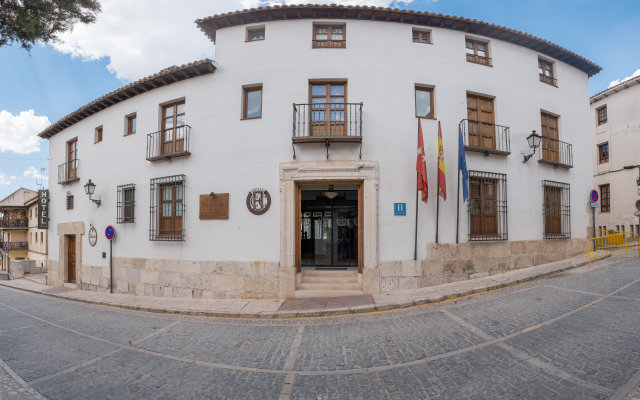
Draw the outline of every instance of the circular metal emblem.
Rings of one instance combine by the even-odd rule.
[[[246,204],[249,211],[256,215],[261,215],[267,212],[270,207],[271,203],[271,198],[269,193],[267,190],[260,188],[253,188],[248,194],[246,200]]]
[[[88,233],[88,237],[89,243],[91,246],[95,246],[97,242],[97,232],[95,228],[95,227],[92,226],[89,231]]]

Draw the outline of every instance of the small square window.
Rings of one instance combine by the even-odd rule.
[[[346,25],[342,24],[343,25],[314,25],[313,39],[312,44],[313,48],[346,48]]]
[[[416,43],[431,44],[431,32],[427,30],[415,29],[415,27],[412,31],[412,42]]]
[[[100,126],[96,128],[95,127],[94,136],[94,143],[98,143],[102,141],[103,137],[103,128],[104,127]]]
[[[480,64],[488,66],[492,66],[491,58],[489,56],[489,49],[488,42],[472,39],[467,38],[465,42],[466,44],[466,57],[468,62]]]
[[[246,37],[245,41],[249,42],[251,41],[255,41],[264,40],[265,38],[265,27],[263,26],[259,26],[255,27],[248,27],[246,33]]]
[[[596,109],[597,115],[597,125],[601,125],[606,123],[608,122],[607,111],[607,106],[605,105]]]
[[[129,135],[137,133],[136,132],[137,119],[137,115],[136,113],[132,113],[132,114],[126,116],[125,119],[125,136]]]
[[[599,146],[598,147],[598,155],[599,163],[605,163],[609,161],[609,155],[608,142],[597,145]]]
[[[242,118],[245,119],[261,118],[262,114],[262,85],[254,85],[243,88],[243,111]]]
[[[416,117],[421,118],[434,118],[434,101],[433,88],[431,87],[415,86],[415,109]]]
[[[557,86],[557,81],[555,78],[555,73],[553,63],[549,61],[540,58],[538,59],[539,81],[543,82],[553,86]]]

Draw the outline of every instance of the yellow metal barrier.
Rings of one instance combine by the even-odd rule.
[[[608,230],[596,229],[596,237],[588,239],[587,244],[587,252],[589,267],[592,259],[603,257],[612,254],[625,251],[627,258],[629,255],[629,251],[638,251],[638,256],[640,259],[640,238],[638,234],[630,232]]]

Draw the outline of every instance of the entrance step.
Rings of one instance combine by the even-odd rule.
[[[350,283],[338,282],[318,283],[314,282],[310,283],[305,283],[304,281],[296,286],[296,289],[307,290],[362,290],[362,285],[357,282]]]
[[[303,296],[306,297],[329,296],[330,297],[355,295],[362,294],[362,287],[361,276],[357,270],[323,270],[303,269],[301,273],[300,279],[296,286],[297,291],[312,292]],[[325,292],[332,292],[328,295]],[[320,294],[314,292],[322,292]]]
[[[324,297],[333,297],[356,296],[362,295],[364,294],[362,290],[305,290],[296,290],[294,296],[296,298],[301,298]]]
[[[63,287],[70,289],[77,289],[77,284],[75,283],[64,282]]]

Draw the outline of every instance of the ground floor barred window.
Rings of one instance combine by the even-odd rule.
[[[469,224],[469,241],[508,240],[506,174],[469,170],[469,200],[468,204]]]
[[[157,178],[150,180],[150,241],[184,241],[185,236],[184,223],[185,202],[184,201],[185,193],[186,175],[175,175],[166,177]]]
[[[117,197],[117,223],[135,223],[135,184],[127,184],[118,186]]]
[[[570,184],[547,180],[542,180],[543,192],[543,207],[544,239],[571,238],[570,209]]]

